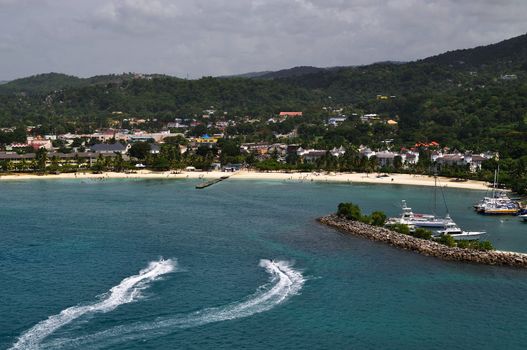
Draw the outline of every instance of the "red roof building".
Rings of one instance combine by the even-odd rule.
[[[280,114],[278,114],[282,117],[295,117],[302,116],[303,114],[303,112],[280,112]]]

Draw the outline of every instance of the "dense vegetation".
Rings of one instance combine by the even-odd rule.
[[[411,146],[418,142],[436,141],[453,149],[480,152],[490,150],[499,152],[504,182],[521,192],[527,188],[527,34],[494,45],[450,52],[411,63],[379,63],[366,66],[325,69],[304,67],[256,75],[252,78],[204,78],[197,80],[184,80],[161,75],[141,76],[130,74],[102,76],[85,79],[53,73],[16,80],[0,86],[0,126],[40,125],[40,132],[89,132],[101,127],[106,127],[130,117],[151,118],[144,128],[154,130],[175,118],[191,118],[200,120],[203,110],[213,108],[221,112],[204,123],[210,123],[220,120],[236,120],[237,124],[224,130],[227,137],[236,138],[239,142],[276,140],[274,135],[296,132],[295,138],[288,140],[309,147],[328,149],[342,145],[351,150],[363,143],[375,148],[383,147],[382,141],[390,139],[394,149]],[[375,165],[361,164],[351,152],[347,159],[336,161],[329,157],[320,163],[306,167],[340,170],[376,169]],[[399,122],[395,128],[382,123],[362,124],[358,117],[365,113],[376,113]],[[282,110],[301,110],[305,116],[270,125],[265,121]],[[279,164],[272,159],[258,165],[263,171],[284,167],[302,169],[307,166],[290,159],[287,165]],[[351,118],[337,127],[325,125],[328,117],[344,114]],[[496,165],[490,161],[476,178],[489,180]],[[442,169],[444,175],[467,177],[466,169]],[[212,132],[216,130],[199,127],[189,133]],[[429,164],[422,164],[419,172],[428,171]],[[242,119],[246,116],[252,119],[250,123]]]
[[[337,216],[338,215],[354,221],[358,221],[376,226],[384,226],[386,220],[386,216],[383,212],[377,211],[374,212],[370,215],[362,215],[361,210],[359,206],[352,203],[340,203],[338,206]]]

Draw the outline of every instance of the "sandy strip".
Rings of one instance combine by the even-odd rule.
[[[389,184],[398,185],[434,186],[434,178],[429,176],[404,174],[391,174],[387,177],[377,177],[376,174],[354,173],[295,173],[273,172],[240,171],[236,173],[214,172],[189,172],[173,173],[169,171],[165,172],[154,172],[146,170],[141,170],[134,173],[123,173],[107,172],[102,174],[82,173],[67,173],[55,175],[46,175],[42,176],[31,174],[1,175],[0,180],[23,180],[46,179],[124,179],[128,178],[155,179],[198,179],[202,178],[209,179],[218,178],[222,176],[230,175],[232,180],[237,179],[242,180],[275,180],[297,182],[326,182],[349,183]],[[438,177],[438,184],[445,187],[478,190],[486,190],[489,188],[485,182],[477,181],[456,182],[451,179]]]

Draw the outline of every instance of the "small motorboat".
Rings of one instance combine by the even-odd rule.
[[[454,238],[454,240],[477,240],[487,233],[483,231],[465,231],[458,227],[454,222],[450,222],[445,225],[445,229],[436,231],[440,236],[448,234]]]

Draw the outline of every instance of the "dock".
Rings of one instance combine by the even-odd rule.
[[[195,186],[196,189],[203,189],[209,187],[213,185],[229,178],[229,176],[223,176],[219,178],[206,181],[203,182]]]

